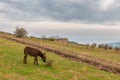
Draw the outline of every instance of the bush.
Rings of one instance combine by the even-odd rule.
[[[96,46],[96,43],[92,43],[91,46],[93,48],[97,47]]]
[[[17,26],[14,32],[14,33],[17,38],[26,37],[27,33],[28,34],[26,29],[22,27],[18,26]]]
[[[84,45],[88,48],[89,48],[89,44]]]
[[[113,47],[112,46],[108,46],[108,49],[113,49]]]
[[[118,51],[120,50],[120,48],[119,47],[115,47],[115,50]]]
[[[107,44],[105,44],[104,49],[108,49],[109,45]]]
[[[52,67],[53,65],[54,60],[47,60],[46,64],[48,64],[46,65]]]
[[[55,39],[53,38],[48,38],[47,40],[51,41],[55,41]]]
[[[107,44],[100,44],[99,43],[98,48],[109,49],[113,49],[113,47]]]
[[[100,44],[99,43],[98,48],[104,48],[104,44]]]

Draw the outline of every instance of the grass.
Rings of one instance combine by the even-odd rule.
[[[76,55],[82,54],[86,54],[97,58],[100,59],[106,60],[107,61],[111,61],[119,64],[120,62],[120,57],[119,59],[120,55],[120,51],[110,50],[101,49],[97,48],[91,49],[93,48],[87,48],[86,46],[82,46],[73,44],[63,44],[55,42],[49,41],[42,41],[42,44],[46,44],[56,48],[59,49],[69,50],[75,53],[78,53]],[[37,40],[33,40],[39,43],[41,43],[40,39],[39,41]]]
[[[89,65],[74,61],[69,60],[54,54],[51,52],[47,52],[43,50],[41,51],[47,53],[47,59],[50,60],[54,60],[54,63],[52,67],[46,65],[48,64],[43,63],[39,57],[39,66],[35,66],[33,63],[33,57],[28,57],[28,64],[24,65],[23,62],[23,50],[26,45],[23,45],[9,40],[3,39],[0,38],[0,80],[120,80],[120,76],[107,72],[102,71],[90,66]]]
[[[89,63],[88,62],[93,65],[99,68],[100,69],[105,70],[106,72],[106,70],[111,72],[112,71],[113,73],[117,73],[119,74],[120,67],[119,67],[120,65],[118,59],[119,61],[119,57],[117,56],[120,56],[118,53],[120,52],[118,50],[117,52],[114,50],[107,50],[95,48],[93,49],[94,48],[90,48],[88,49],[87,47],[73,44],[65,44],[56,42],[46,41],[46,40],[41,42],[39,39],[39,43],[37,38],[37,41],[35,41],[35,45],[36,43],[36,42],[43,46],[45,47],[45,50],[48,46],[48,49],[52,49],[50,50],[56,52],[59,54],[65,54],[63,55],[67,56],[71,55],[75,57],[81,57],[78,59],[83,59],[81,60],[85,62]],[[89,53],[84,53],[79,51],[78,53],[79,48],[80,49],[82,50],[83,48],[83,51],[89,51]],[[101,54],[97,54],[100,52],[101,52]],[[104,55],[107,53],[109,55]],[[88,54],[90,53],[92,52],[92,54]],[[97,65],[100,64],[99,66]],[[93,54],[95,55],[92,55]],[[101,56],[98,56],[99,55]]]

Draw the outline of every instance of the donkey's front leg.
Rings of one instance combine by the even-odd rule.
[[[24,55],[24,58],[23,63],[26,64],[27,64],[27,55]]]
[[[36,63],[35,57],[34,56],[34,66]]]
[[[38,57],[35,57],[34,60],[34,64],[38,65]]]

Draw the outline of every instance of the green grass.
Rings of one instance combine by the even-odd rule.
[[[23,50],[25,46],[25,45],[20,44],[9,40],[3,39],[0,38],[0,80],[120,80],[120,76],[107,72],[102,71],[90,66],[89,65],[74,61],[69,60],[54,54],[51,52],[47,52],[43,50],[41,51],[47,53],[47,59],[50,60],[54,60],[53,66],[52,67],[48,66],[44,63],[42,62],[40,58],[39,59],[39,66],[35,66],[33,63],[33,57],[28,56],[28,64],[24,65],[23,62]]]
[[[87,48],[86,46],[82,46],[73,44],[66,44],[50,41],[42,41],[42,44],[46,44],[58,49],[68,50],[78,54],[75,55],[84,54],[86,54],[97,58],[100,59],[106,60],[107,61],[111,61],[119,64],[120,62],[120,51],[110,50],[101,49],[97,48],[91,49],[93,48]],[[38,40],[34,39],[33,41],[38,42],[36,43],[41,43],[41,40]]]

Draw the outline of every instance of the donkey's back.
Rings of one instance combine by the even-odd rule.
[[[37,57],[39,53],[42,53],[37,49],[33,47],[27,46],[24,48],[24,55],[28,55],[36,57],[36,55]]]

